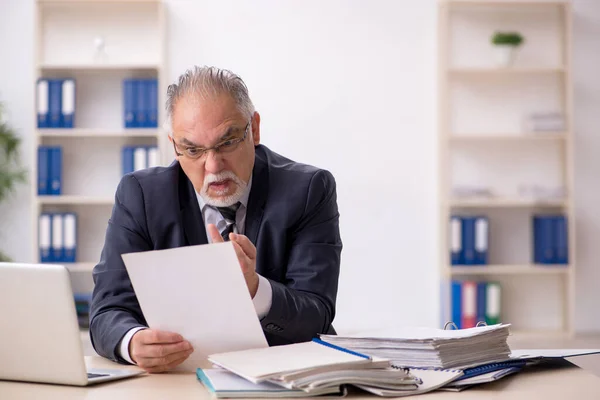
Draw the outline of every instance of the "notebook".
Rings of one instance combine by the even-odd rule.
[[[220,369],[197,369],[197,377],[213,396],[217,398],[289,398],[315,396],[328,394],[342,396],[346,395],[346,390],[342,387],[326,387],[314,391],[309,394],[302,390],[294,389],[288,389],[270,382],[253,383],[226,370]]]
[[[401,397],[415,395],[433,391],[446,385],[463,375],[463,371],[459,370],[437,369],[426,369],[410,368],[408,371],[410,375],[418,378],[420,383],[416,389],[408,390],[393,390],[382,388],[371,387],[360,385],[354,385],[366,391],[379,396],[386,397]]]
[[[371,357],[336,346],[323,343],[318,338],[310,342],[230,352],[220,353],[209,355],[208,360],[214,364],[230,371],[254,383],[262,382],[279,376],[305,370],[313,370],[314,372],[325,371],[347,365],[372,363]]]

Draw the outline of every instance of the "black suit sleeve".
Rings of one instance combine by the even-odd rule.
[[[100,355],[119,362],[126,362],[117,354],[117,348],[124,335],[132,328],[147,325],[136,297],[120,254],[143,251],[152,250],[152,243],[150,239],[146,223],[143,193],[138,180],[132,175],[126,175],[121,181],[117,189],[113,210],[108,224],[104,246],[99,264],[94,268],[93,277],[95,283],[90,312],[90,336],[96,352]]]
[[[303,214],[292,235],[291,245],[284,283],[270,280],[273,295],[271,308],[261,322],[270,344],[280,344],[309,341],[319,333],[331,332],[331,324],[334,318],[342,245],[339,230],[339,215],[337,205],[336,187],[334,177],[327,171],[319,170],[313,176],[310,182]]]

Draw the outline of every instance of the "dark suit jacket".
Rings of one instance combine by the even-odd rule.
[[[270,345],[308,341],[319,333],[334,333],[331,323],[334,318],[342,244],[339,232],[335,179],[328,171],[293,162],[260,145],[256,149],[256,156],[246,218],[245,234],[257,247],[257,272],[270,281],[273,293],[271,310],[260,322]],[[100,261],[93,271],[95,285],[90,314],[90,334],[94,348],[100,355],[119,362],[125,362],[118,356],[117,348],[124,335],[132,328],[147,325],[121,257],[125,253],[164,249],[208,243],[201,213],[193,186],[178,163],[174,163],[168,167],[159,167],[135,172],[124,176],[118,187]]]

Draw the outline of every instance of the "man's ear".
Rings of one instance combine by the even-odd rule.
[[[254,114],[252,120],[252,138],[254,145],[254,146],[258,146],[260,143],[260,115],[258,112],[254,112]]]

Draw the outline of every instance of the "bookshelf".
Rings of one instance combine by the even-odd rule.
[[[108,221],[114,201],[114,194],[122,173],[122,147],[127,146],[158,146],[159,164],[167,163],[167,138],[161,127],[164,120],[162,108],[166,91],[166,33],[164,4],[159,0],[37,0],[35,4],[35,69],[32,81],[34,88],[39,78],[58,79],[71,78],[75,80],[75,120],[73,128],[37,128],[37,113],[33,116],[34,138],[32,152],[34,163],[31,173],[32,195],[32,260],[40,262],[38,221],[40,214],[74,212],[77,216],[77,253],[75,263],[65,263],[71,274],[74,291],[84,293],[93,290],[92,269],[99,260]],[[158,128],[124,128],[123,79],[158,79]],[[60,146],[62,150],[62,190],[60,195],[38,195],[38,146]]]
[[[575,259],[575,222],[573,206],[573,154],[571,52],[571,6],[569,1],[469,0],[438,0],[438,136],[440,235],[441,322],[450,318],[452,303],[451,280],[493,281],[501,284],[501,321],[512,324],[512,330],[522,332],[557,332],[568,335],[573,334]],[[488,217],[488,263],[484,265],[451,265],[450,254],[451,232],[449,218],[453,215]],[[568,263],[564,265],[534,264],[532,215],[545,213],[566,215],[568,223]],[[495,31],[518,31],[526,39],[510,66],[501,66],[495,61],[490,38]],[[528,114],[559,111],[564,118],[564,128],[553,132],[537,132],[529,130],[523,121]],[[528,196],[519,190],[522,185],[563,188],[564,196]],[[460,186],[490,189],[491,195],[456,195],[453,189]]]

